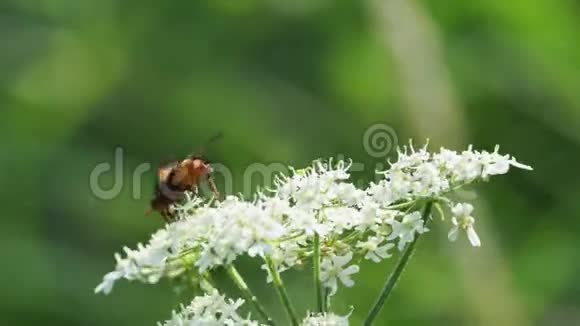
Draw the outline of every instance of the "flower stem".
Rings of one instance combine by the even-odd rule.
[[[211,290],[216,288],[214,284],[215,284],[212,277],[210,273],[209,272],[202,275],[201,274],[201,278],[199,282],[199,285],[202,290],[206,292],[210,292]]]
[[[382,308],[387,299],[390,295],[414,251],[416,246],[416,244],[420,237],[420,234],[417,234],[413,242],[407,247],[392,273],[391,273],[382,290],[376,302],[370,311],[364,323],[365,326],[370,326],[373,322]],[[433,202],[429,200],[425,205],[422,216],[423,221],[426,223],[431,213]]]
[[[331,311],[331,306],[330,293],[330,289],[328,288],[324,288],[324,306],[325,312]]]
[[[266,258],[266,262],[270,273],[272,277],[273,283],[283,305],[286,310],[291,323],[294,326],[298,326],[299,322],[285,287],[277,269],[274,262],[270,258]]]
[[[248,302],[254,307],[255,311],[259,314],[262,319],[266,321],[268,325],[274,325],[273,320],[269,317],[264,308],[259,302],[242,277],[239,273],[235,266],[231,264],[226,268],[227,272],[230,277],[234,282],[242,293],[247,302]]]
[[[323,295],[322,290],[322,286],[320,278],[320,237],[318,233],[315,233],[314,237],[313,250],[314,251],[313,258],[313,263],[314,281],[317,303],[318,312],[325,312],[325,307]]]

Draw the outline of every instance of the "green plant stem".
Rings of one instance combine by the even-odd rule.
[[[385,284],[378,298],[373,307],[370,311],[364,323],[365,326],[370,326],[373,322],[384,305],[402,274],[404,269],[408,263],[415,249],[416,244],[420,237],[420,234],[417,234],[413,242],[411,242],[405,250],[394,270],[390,275]],[[426,224],[431,212],[434,203],[430,201],[425,204],[422,216],[424,222]]]
[[[207,292],[208,291],[211,289],[215,289],[216,288],[215,283],[213,279],[211,274],[208,272],[209,273],[202,274],[200,277],[199,285],[202,290]]]
[[[264,308],[259,302],[256,297],[253,293],[237,270],[234,265],[229,265],[226,269],[228,274],[233,281],[237,286],[242,293],[247,302],[249,302],[264,321],[266,321],[268,325],[274,325],[273,320],[269,317]]]
[[[299,322],[285,287],[277,269],[274,262],[270,258],[266,258],[266,262],[273,281],[274,286],[287,313],[291,323],[294,326],[298,326]]]
[[[415,204],[416,201],[408,201],[410,202],[406,202],[389,206],[388,205],[387,209],[398,209],[407,207],[411,205]]]
[[[324,307],[326,312],[331,311],[331,306],[330,293],[330,289],[328,288],[324,288]]]
[[[313,250],[314,254],[313,255],[313,267],[314,281],[317,303],[318,312],[325,312],[325,307],[323,295],[322,290],[322,286],[320,278],[320,261],[321,257],[320,256],[320,237],[318,233],[315,233],[314,237]]]

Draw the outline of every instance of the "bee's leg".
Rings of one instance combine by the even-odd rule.
[[[163,214],[161,214],[164,219],[166,223],[170,223],[172,220],[171,214],[170,214],[168,209],[165,210],[161,213]]]
[[[216,199],[218,199],[220,198],[220,194],[215,183],[215,182],[214,178],[210,175],[208,177],[208,182],[210,186],[210,188]]]

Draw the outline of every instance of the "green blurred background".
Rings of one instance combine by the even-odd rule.
[[[132,197],[132,171],[144,161],[155,165],[194,151],[219,130],[225,137],[207,149],[207,157],[234,170],[234,191],[241,191],[242,174],[247,164],[280,162],[300,167],[319,157],[347,155],[369,167],[356,177],[369,182],[377,159],[366,153],[361,138],[369,127],[380,122],[395,128],[399,140],[431,138],[432,144],[460,148],[470,143],[491,150],[495,144],[536,168],[533,173],[517,171],[461,195],[476,198],[478,227],[484,246],[473,250],[464,240],[452,245],[445,236],[449,226],[441,224],[423,239],[420,248],[376,325],[580,325],[579,195],[580,133],[580,2],[567,0],[510,1],[500,0],[457,1],[231,0],[135,1],[92,0],[5,0],[0,3],[0,195],[2,201],[0,303],[0,325],[149,325],[168,318],[185,295],[176,295],[168,282],[153,286],[122,282],[109,297],[92,294],[102,275],[114,268],[113,252],[148,239],[151,232],[163,225],[159,217],[144,217],[155,176],[152,170],[146,173],[141,200]],[[333,304],[344,315],[355,305],[351,324],[358,325],[367,312],[394,260],[385,264],[364,264],[355,288],[340,291]],[[113,163],[116,146],[124,148],[124,188],[113,200],[99,200],[89,189],[89,175],[99,162]],[[253,261],[245,261],[240,269],[272,312],[283,318],[274,293],[263,284],[264,274]],[[314,303],[309,278],[288,272],[284,275],[300,313]],[[102,179],[104,186],[113,184],[112,173]]]

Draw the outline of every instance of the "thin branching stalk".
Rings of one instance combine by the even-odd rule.
[[[322,290],[323,291],[321,282],[320,277],[320,237],[318,233],[315,233],[314,237],[313,248],[314,253],[313,256],[313,272],[315,289],[317,301],[317,306],[318,312],[325,312],[325,307]]]
[[[324,288],[324,308],[326,312],[331,311],[331,306],[330,293],[330,289],[328,288]]]
[[[266,258],[266,262],[273,281],[274,286],[287,313],[290,321],[293,326],[298,326],[299,322],[296,314],[285,287],[274,262],[270,258]]]
[[[233,281],[242,293],[247,302],[248,302],[252,305],[254,309],[263,320],[267,322],[268,325],[274,325],[273,320],[268,315],[263,306],[259,302],[256,297],[246,283],[241,275],[232,263],[226,269],[228,274]]]
[[[370,311],[364,323],[365,326],[370,326],[378,315],[395,286],[408,262],[414,252],[416,246],[421,234],[417,234],[414,240],[408,245],[399,261],[387,280],[378,298],[373,307]],[[422,216],[423,221],[426,223],[431,213],[433,202],[430,201],[426,203]]]

